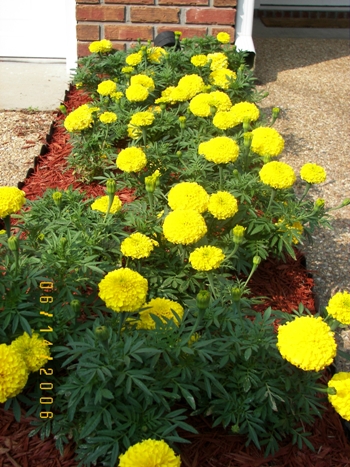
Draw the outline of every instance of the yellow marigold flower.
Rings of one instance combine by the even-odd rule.
[[[225,54],[221,52],[215,52],[217,53],[212,53],[207,55],[207,62],[211,61],[210,64],[210,68],[213,72],[214,71],[221,69],[226,69],[228,65],[228,60]]]
[[[119,467],[180,467],[181,463],[181,459],[175,453],[163,440],[156,440],[148,439],[131,446],[126,452],[126,453],[119,456]]]
[[[191,99],[189,106],[189,110],[195,115],[201,117],[207,117],[211,114],[210,99],[209,94],[205,93],[200,93]]]
[[[303,165],[300,171],[300,175],[302,179],[308,183],[312,184],[316,184],[323,183],[326,179],[326,172],[323,167],[313,163],[308,163],[304,165]]]
[[[99,297],[105,302],[106,306],[116,312],[134,312],[141,308],[145,303],[148,290],[148,283],[146,279],[138,273],[128,268],[121,268],[110,272],[102,279],[98,285],[99,287]]]
[[[255,104],[247,102],[241,102],[232,106],[231,110],[230,111],[241,124],[247,118],[250,122],[258,120],[260,113],[258,108]]]
[[[64,126],[68,132],[76,132],[81,131],[88,128],[92,126],[93,122],[93,118],[92,113],[93,113],[87,104],[83,104],[73,111],[65,118],[64,122]]]
[[[92,53],[106,53],[112,51],[112,45],[111,41],[107,40],[108,39],[104,39],[100,41],[95,41],[90,44],[89,47],[89,51]]]
[[[135,66],[139,64],[142,60],[143,55],[141,51],[140,51],[136,53],[133,53],[127,56],[125,62],[126,60],[127,65],[131,66]]]
[[[166,55],[167,55],[167,53],[165,49],[161,47],[152,47],[147,49],[147,59],[152,63],[160,63],[162,58]]]
[[[208,211],[216,218],[221,220],[229,218],[234,216],[238,211],[238,203],[235,197],[231,193],[223,191],[219,191],[211,195],[209,201],[208,207]]]
[[[119,91],[118,93],[118,91],[116,92],[111,93],[110,97],[116,101],[120,100],[123,96],[123,93]]]
[[[99,211],[105,213],[107,212],[107,210],[109,202],[109,196],[103,196],[101,197],[96,199],[91,205],[91,209],[97,211]],[[122,207],[122,203],[118,196],[116,195],[115,195],[109,213],[113,214],[119,211]]]
[[[293,185],[296,180],[296,176],[292,167],[285,163],[277,161],[273,161],[268,163],[263,166],[259,173],[260,178],[263,183],[272,187],[276,189],[285,189],[289,188]]]
[[[211,139],[206,142],[200,143],[198,150],[198,153],[202,155],[209,161],[216,163],[216,164],[234,162],[238,158],[239,152],[239,147],[237,143],[232,139],[228,137],[223,136],[219,136]]]
[[[118,155],[116,163],[117,167],[121,170],[125,172],[138,172],[144,168],[147,163],[147,159],[145,154],[141,148],[133,147],[128,147],[130,148],[123,149]]]
[[[156,105],[157,104],[164,103],[170,103],[175,102],[173,96],[175,89],[176,89],[175,86],[171,86],[162,91],[161,96],[161,97],[155,100]]]
[[[11,344],[11,348],[13,348],[17,354],[23,359],[26,365],[29,372],[34,372],[38,371],[41,367],[45,365],[49,359],[50,355],[50,350],[48,344],[45,343],[43,338],[38,335],[40,334],[32,332],[32,337],[30,337],[28,333],[24,332],[24,334],[15,339]]]
[[[0,218],[4,218],[20,210],[26,201],[25,196],[25,192],[21,190],[16,187],[9,187],[5,186],[0,188]]]
[[[207,227],[204,219],[201,214],[193,210],[177,210],[169,213],[166,217],[163,224],[163,233],[166,239],[172,243],[186,245],[194,243],[200,240],[207,232]]]
[[[227,111],[218,111],[215,115],[213,119],[213,125],[218,128],[222,130],[226,130],[230,128],[232,128],[240,124],[241,122],[237,119],[237,115],[236,115],[229,110]]]
[[[178,184],[171,188],[168,195],[168,203],[173,211],[180,209],[190,209],[200,213],[206,212],[208,206],[209,196],[208,194],[202,186],[195,182],[183,182]]]
[[[132,234],[127,238],[122,241],[120,248],[124,256],[130,257],[133,259],[138,259],[145,258],[149,257],[151,253],[154,249],[154,246],[158,246],[158,242],[152,239],[141,233],[136,232]]]
[[[115,122],[117,119],[117,115],[113,112],[103,112],[99,117],[99,118],[102,123],[109,124]]]
[[[206,65],[208,60],[207,61],[207,56],[203,54],[198,54],[200,55],[196,55],[190,58],[192,59],[190,60],[193,65],[197,67],[202,67]]]
[[[223,89],[228,89],[230,85],[231,79],[235,80],[236,78],[236,73],[228,69],[219,69],[210,73],[209,78],[210,82],[215,85]]]
[[[117,86],[117,85],[114,81],[110,80],[106,80],[104,81],[103,81],[98,85],[97,90],[98,93],[103,96],[109,96],[115,92],[116,92]]]
[[[228,95],[225,93],[221,91],[214,91],[209,93],[210,101],[210,105],[214,106],[218,111],[227,111],[231,109],[232,105],[231,101]]]
[[[155,89],[155,85],[153,79],[150,77],[146,75],[142,74],[138,74],[131,77],[130,81],[130,85],[138,84],[144,86],[148,91],[152,91]]]
[[[147,99],[149,95],[149,93],[148,89],[140,84],[133,84],[135,85],[131,85],[126,89],[125,94],[127,98],[130,102],[141,102]]]
[[[329,315],[330,315],[338,321],[343,324],[350,325],[350,293],[346,291],[343,292],[337,292],[329,301],[328,305],[326,309]]]
[[[204,246],[195,249],[189,256],[189,261],[194,269],[201,271],[210,271],[219,267],[225,258],[224,252],[220,248],[213,246]]]
[[[2,229],[0,231],[0,235],[2,235],[6,234],[6,230]]]
[[[285,223],[285,219],[284,218],[280,218],[276,224],[276,226],[278,226],[280,231],[284,232],[288,230],[293,229],[297,230],[300,236],[302,234],[304,229],[302,224],[298,221],[293,222],[293,224],[291,224]],[[299,240],[294,236],[293,235],[292,240],[293,244],[298,244]]]
[[[255,129],[251,132],[252,134],[251,149],[257,154],[263,156],[276,157],[283,151],[284,147],[284,140],[282,137],[275,129],[267,127],[260,127]]]
[[[0,403],[4,403],[8,399],[13,397],[20,393],[26,384],[28,377],[28,369],[22,357],[12,347],[5,344],[0,344]]]
[[[145,112],[138,112],[132,115],[132,117],[129,123],[132,126],[140,127],[147,126],[151,126],[154,121],[155,117],[153,112],[147,111],[143,111]]]
[[[121,70],[122,73],[129,74],[133,72],[134,71],[134,67],[130,66],[125,66],[127,67],[122,67]]]
[[[151,315],[152,314],[160,318],[164,324],[167,320],[173,320],[177,326],[180,323],[174,314],[173,311],[178,315],[180,319],[183,317],[184,311],[183,307],[178,303],[174,301],[164,298],[155,298],[143,306],[148,308],[140,312],[139,316],[140,318],[137,324],[137,329],[155,329],[156,325],[154,320]]]
[[[232,230],[233,240],[234,243],[242,244],[243,240],[245,234],[246,228],[242,226],[237,224]]]
[[[179,81],[177,86],[177,90],[179,95],[177,99],[183,101],[192,99],[196,94],[201,93],[205,86],[203,79],[200,76],[195,74],[190,75],[186,75],[182,77]]]
[[[292,364],[306,371],[320,371],[332,363],[335,356],[337,347],[334,335],[329,326],[323,321],[321,317],[306,316],[296,317],[294,320],[278,327],[277,347],[283,358]]]
[[[338,372],[329,380],[328,385],[329,388],[333,388],[337,391],[335,395],[328,394],[329,401],[340,416],[345,420],[350,421],[350,372]]]
[[[142,130],[139,129],[139,128],[129,125],[128,126],[127,130],[128,136],[132,139],[138,139],[142,134]]]
[[[220,42],[225,44],[230,42],[230,35],[228,33],[224,32],[221,32],[217,34],[216,39]]]

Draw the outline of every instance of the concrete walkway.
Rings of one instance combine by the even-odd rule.
[[[54,60],[9,59],[0,57],[0,110],[17,110],[29,108],[39,110],[55,110],[64,98],[65,91],[71,79],[66,70],[66,65],[64,61]],[[256,38],[304,38],[327,39],[349,39],[349,31],[346,29],[338,29],[330,28],[326,29],[310,28],[285,28],[265,27],[261,21],[256,18],[253,25],[253,40]]]

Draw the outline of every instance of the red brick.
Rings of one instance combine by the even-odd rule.
[[[84,24],[78,24],[77,27],[77,39],[81,41],[95,41],[100,39],[100,28],[98,25]]]
[[[99,4],[100,2],[100,0],[76,0],[76,3],[82,3],[95,4]]]
[[[195,5],[193,6],[200,5],[209,6],[209,0],[159,0],[158,3],[160,5],[175,5],[190,6]]]
[[[202,37],[206,36],[207,32],[207,28],[205,27],[188,27],[184,26],[176,27],[167,27],[163,26],[165,27],[158,27],[157,30],[157,34],[160,34],[161,32],[168,31],[178,31],[182,32],[181,38],[191,38],[196,36],[201,37]]]
[[[179,23],[180,21],[179,17],[180,9],[178,8],[156,7],[131,7],[131,22],[144,23]]]
[[[235,16],[235,9],[225,9],[225,10],[210,8],[192,8],[187,10],[186,15],[186,23],[191,24],[225,24],[229,25],[234,24]]]
[[[90,52],[88,48],[90,43],[88,42],[78,42],[77,47],[77,52],[78,58],[85,56],[90,55]]]
[[[124,21],[125,17],[125,7],[121,6],[111,6],[97,5],[93,6],[83,5],[77,5],[76,12],[76,17],[77,21]]]
[[[145,41],[149,40],[153,40],[153,26],[130,26],[122,25],[124,26],[109,25],[105,25],[105,38],[110,40],[131,41],[140,39]]]
[[[235,7],[237,4],[237,0],[214,0],[213,6],[216,7],[227,7],[225,8],[231,7]]]
[[[216,37],[218,33],[223,32],[225,32],[229,34],[230,36],[230,42],[233,43],[235,39],[235,30],[233,27],[227,28],[229,27],[219,27],[221,28],[215,27],[215,28],[213,27],[211,31],[211,35]]]
[[[134,4],[150,5],[154,5],[156,1],[152,0],[104,0],[104,3],[107,4],[125,4],[130,5],[131,3]]]
[[[112,45],[113,49],[118,50],[126,51],[125,50],[126,48],[126,44],[122,42],[116,42],[112,41]]]

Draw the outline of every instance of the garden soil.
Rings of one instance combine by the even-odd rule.
[[[284,440],[279,451],[274,455],[266,456],[253,445],[245,446],[246,438],[219,427],[212,428],[210,417],[191,417],[191,424],[197,429],[198,434],[180,432],[191,443],[177,446],[181,451],[182,467],[350,467],[350,443],[340,417],[327,402],[322,418],[317,419],[312,427],[305,427],[311,434],[309,439],[314,447],[314,452],[304,446],[301,450],[288,439]],[[262,262],[250,282],[250,288],[253,295],[266,297],[261,305],[256,306],[256,311],[262,311],[268,307],[290,313],[301,303],[312,312],[318,309],[313,290],[313,280],[311,275],[306,269],[304,256],[298,251],[297,259],[287,258],[286,263],[269,258]],[[34,418],[26,418],[23,411],[21,421],[17,423],[12,413],[4,410],[1,403],[0,408],[0,467],[76,467],[73,443],[66,445],[63,456],[56,450],[54,437],[50,437],[43,440],[38,436],[27,436],[33,428],[31,424]],[[71,184],[75,189],[84,190],[87,196],[100,196],[105,194],[104,188],[96,184],[86,185],[76,180],[72,170],[67,170],[66,159],[71,150],[69,138],[62,124],[65,117],[60,111],[56,116],[46,145],[35,159],[34,167],[28,171],[27,178],[18,186],[25,191],[27,199],[33,199],[42,195],[47,188],[67,189]],[[72,87],[66,96],[65,103],[68,112],[87,101],[87,96]],[[123,202],[129,202],[134,199],[132,190],[127,189],[117,193]],[[331,375],[327,370],[323,377],[326,381]]]

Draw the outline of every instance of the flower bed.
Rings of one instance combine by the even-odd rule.
[[[54,435],[60,451],[72,439],[80,465],[137,465],[142,460],[152,466],[159,455],[163,465],[180,466],[180,457],[168,445],[181,452],[181,443],[196,433],[200,415],[211,427],[224,426],[235,440],[239,435],[267,456],[273,456],[288,436],[299,449],[304,445],[312,449],[305,426],[312,426],[326,406],[319,394],[325,393],[341,416],[348,419],[348,373],[322,380],[323,370],[331,364],[337,352],[333,330],[349,320],[349,293],[336,293],[326,309],[315,314],[310,300],[291,314],[269,307],[260,297],[264,292],[251,286],[263,261],[297,259],[295,248],[319,225],[327,225],[328,212],[323,199],[312,203],[307,197],[308,189],[327,178],[323,168],[309,162],[301,169],[300,178],[306,188],[299,199],[293,189],[297,176],[289,165],[275,160],[283,150],[284,140],[272,126],[279,112],[262,116],[257,104],[264,96],[255,91],[253,73],[244,65],[244,54],[236,51],[221,33],[217,38],[182,40],[168,50],[139,44],[131,53],[114,52],[107,41],[92,44],[93,55],[81,60],[74,83],[89,96],[77,106],[63,106],[66,143],[45,156],[48,162],[55,158],[57,180],[52,180],[51,164],[38,166],[25,187],[28,208],[16,213],[24,204],[23,192],[15,188],[1,188],[0,207],[5,226],[1,240],[3,256],[1,331],[4,381],[0,387],[1,401],[20,418],[21,406],[37,417],[35,432]]]

